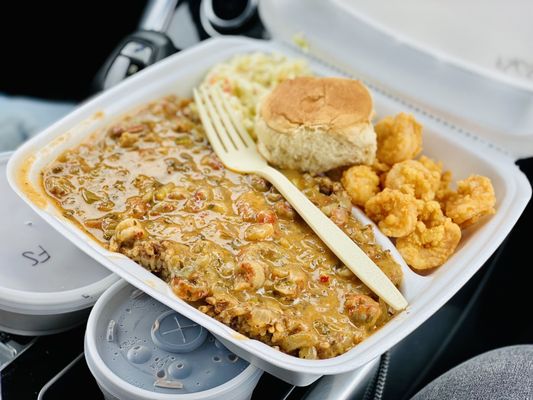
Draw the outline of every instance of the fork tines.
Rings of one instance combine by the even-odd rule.
[[[208,86],[202,85],[199,90],[194,89],[194,98],[208,138],[216,153],[236,151],[249,147],[255,146],[253,141],[242,125],[233,108],[228,103],[227,95],[223,93],[218,85]]]

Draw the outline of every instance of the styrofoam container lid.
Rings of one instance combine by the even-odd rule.
[[[11,153],[0,153],[0,190],[2,197],[0,204],[0,235],[2,239],[0,243],[0,309],[15,313],[36,315],[65,313],[90,307],[104,290],[118,279],[115,275],[78,249],[52,228],[17,196],[9,186],[6,176],[6,165]]]
[[[338,67],[368,84],[373,92],[382,91],[425,112],[435,115],[442,120],[453,124],[486,140],[502,149],[515,159],[533,156],[533,85],[521,80],[510,79],[506,75],[479,67],[465,59],[444,50],[437,52],[430,46],[407,40],[403,31],[378,20],[356,0],[270,0],[259,3],[259,13],[266,28],[276,40],[295,47],[293,40],[296,35],[300,35],[308,42],[307,55],[321,60],[332,66]],[[390,7],[385,1],[381,7]],[[441,2],[443,8],[451,6]],[[518,8],[513,13],[524,12]]]
[[[85,352],[89,367],[104,393],[120,399],[218,399],[229,398],[233,400],[249,398],[262,372],[231,352],[204,328],[123,281],[114,285],[99,299],[90,315],[86,331]]]

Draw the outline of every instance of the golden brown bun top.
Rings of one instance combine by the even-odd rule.
[[[261,115],[269,127],[279,132],[288,132],[300,126],[330,130],[339,130],[363,123],[369,123],[373,109],[372,98],[367,88],[359,81],[349,79],[337,78],[302,77],[281,82],[265,99],[260,110]]]

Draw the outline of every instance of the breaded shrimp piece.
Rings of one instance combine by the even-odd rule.
[[[452,179],[452,175],[451,171],[445,171],[441,176],[439,186],[435,194],[435,200],[439,202],[444,211],[446,207],[446,203],[450,196],[450,195],[454,193],[450,186]]]
[[[418,160],[420,163],[430,171],[438,173],[439,177],[442,173],[443,167],[441,162],[440,161],[436,161],[426,156],[422,155]]]
[[[477,175],[473,175],[465,179],[457,182],[457,192],[451,194],[446,202],[445,214],[449,217],[463,229],[471,225],[484,216],[495,214],[495,204],[496,200],[493,186],[489,178]]]
[[[400,237],[408,235],[415,229],[417,218],[417,201],[412,195],[404,193],[398,190],[386,189],[368,200],[365,206],[365,212],[367,216],[377,223],[381,231],[386,235],[390,237]]]
[[[407,160],[412,159],[418,155],[422,149],[422,127],[411,114],[400,113],[394,117],[390,116],[384,118],[375,125],[375,129],[377,136],[377,158],[379,161],[390,165]]]
[[[364,207],[364,206],[368,200],[379,192],[379,185],[380,181],[378,176],[371,167],[364,165],[360,165],[358,166],[354,166],[344,171],[341,181],[348,194],[350,195],[352,203],[355,205]]]
[[[418,161],[425,166],[429,170],[438,173],[440,177],[440,181],[437,190],[436,190],[434,199],[440,203],[442,209],[445,209],[445,204],[448,198],[452,191],[449,187],[451,183],[452,179],[452,175],[451,171],[443,171],[443,167],[441,162],[439,160],[438,162],[430,158],[425,156],[421,156]]]
[[[407,160],[394,165],[388,173],[385,182],[385,187],[391,189],[396,189],[405,193],[409,193],[413,195],[418,199],[426,201],[432,200],[435,196],[435,194],[439,187],[440,181],[440,173],[427,169],[421,162],[413,160]]]
[[[419,202],[418,217],[418,221],[421,221],[429,228],[441,225],[445,222],[446,218],[438,202],[434,201],[429,201],[427,202]]]
[[[414,231],[410,234],[404,237],[397,239],[396,246],[402,256],[408,265],[416,269],[421,270],[434,268],[443,264],[454,252],[461,238],[461,229],[457,224],[453,223],[451,219],[444,216],[438,202],[434,201],[428,201],[422,206],[419,215],[419,220]]]
[[[390,165],[380,162],[376,160],[371,166],[373,170],[378,176],[380,180],[380,185],[383,189],[384,186],[387,174],[390,171],[391,167]]]

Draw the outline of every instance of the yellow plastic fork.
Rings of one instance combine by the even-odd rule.
[[[269,166],[256,149],[256,145],[244,128],[241,122],[218,86],[203,86],[198,90],[194,89],[194,97],[205,131],[213,149],[225,166],[231,170],[243,173],[252,173],[260,176],[272,183],[318,236],[329,248],[363,283],[395,310],[404,310],[408,304],[406,300],[400,292],[372,260],[330,219],[319,209],[279,171]]]

